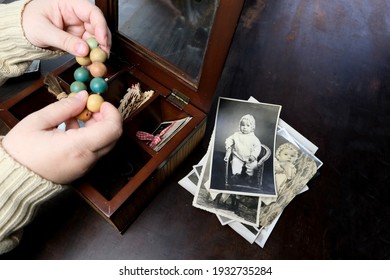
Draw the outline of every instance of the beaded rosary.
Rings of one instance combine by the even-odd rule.
[[[86,121],[90,119],[93,113],[100,111],[100,107],[104,100],[101,94],[107,90],[108,86],[106,81],[103,77],[107,74],[107,68],[104,63],[107,58],[106,52],[99,47],[97,40],[93,37],[86,40],[90,50],[89,54],[84,57],[76,57],[76,61],[80,66],[75,70],[73,75],[75,80],[70,86],[70,97],[82,90],[87,90],[87,84],[89,81],[89,87],[91,91],[88,98],[86,107],[83,112],[78,115],[77,119],[81,121]]]

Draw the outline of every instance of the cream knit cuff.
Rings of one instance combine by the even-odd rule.
[[[38,59],[47,59],[56,57],[64,54],[63,52],[44,49],[34,46],[26,38],[22,26],[22,15],[25,5],[32,0],[23,0],[21,1],[16,1],[9,4],[0,4],[1,11],[0,26],[0,87],[8,78],[22,75],[31,63],[31,61]]]
[[[16,246],[20,239],[21,229],[30,222],[38,206],[63,190],[64,186],[53,183],[41,177],[15,161],[1,146],[2,136],[0,136],[0,254],[7,252]]]

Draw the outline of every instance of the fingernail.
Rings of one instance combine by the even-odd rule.
[[[87,49],[88,47],[87,45],[81,42],[77,42],[75,47],[75,51],[78,56],[85,56],[87,53],[89,49]]]
[[[86,92],[87,91],[83,90],[79,92],[74,96],[77,98],[81,100],[84,100],[85,98]]]

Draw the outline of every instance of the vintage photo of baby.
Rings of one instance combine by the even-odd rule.
[[[225,142],[226,152],[224,160],[227,164],[231,164],[232,173],[230,179],[233,183],[237,183],[244,178],[248,184],[253,184],[253,179],[254,171],[257,167],[257,159],[260,154],[261,148],[261,143],[257,136],[254,133],[256,122],[254,117],[250,114],[246,114],[239,120],[239,130],[227,138]]]
[[[265,227],[271,223],[277,217],[296,195],[300,193],[306,185],[315,175],[319,167],[319,163],[315,161],[314,157],[298,146],[290,142],[282,136],[278,134],[276,140],[276,147],[274,163],[275,165],[275,181],[278,194],[276,198],[261,198],[262,201],[260,217],[260,225]]]
[[[203,167],[198,185],[194,195],[193,206],[207,211],[216,214],[229,220],[233,219],[234,220],[253,227],[258,227],[259,223],[260,201],[259,197],[221,193],[211,190],[210,189],[210,175],[211,153],[211,148],[209,147],[206,161]]]
[[[298,158],[298,148],[290,143],[284,143],[277,148],[275,155],[276,160],[274,164],[275,172],[275,176],[276,184],[278,192],[282,192],[286,184],[296,175],[297,171],[296,165]]]
[[[215,128],[216,133],[213,145],[210,189],[224,193],[239,195],[275,197],[276,195],[273,170],[273,152],[276,134],[277,122],[281,107],[277,105],[261,103],[254,103],[224,98],[220,98],[219,103]],[[226,197],[235,198],[232,196],[223,195],[222,200]]]

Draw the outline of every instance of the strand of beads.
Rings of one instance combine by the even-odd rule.
[[[95,38],[92,37],[86,40],[90,50],[89,54],[84,57],[76,57],[76,61],[80,66],[74,72],[74,77],[75,81],[70,85],[70,96],[82,90],[88,90],[87,83],[89,83],[89,88],[91,91],[88,98],[86,107],[83,112],[78,115],[77,119],[81,121],[86,121],[91,118],[92,114],[100,111],[100,107],[104,100],[101,94],[108,90],[108,86],[104,77],[107,73],[107,68],[104,63],[107,59],[107,55],[105,51],[100,48],[98,43]]]

